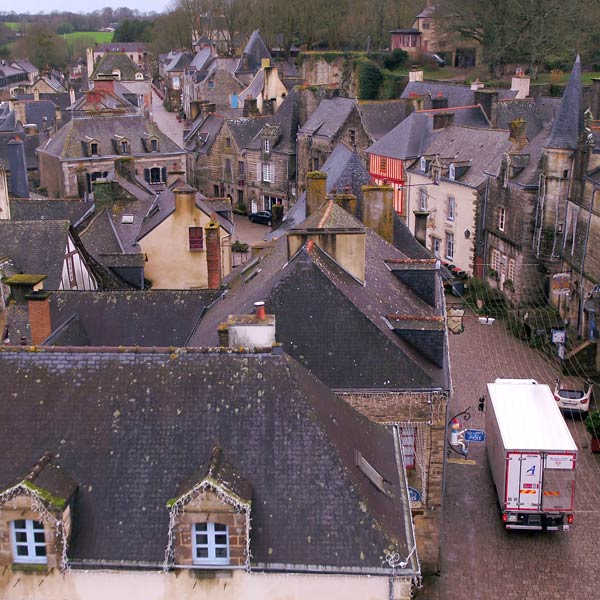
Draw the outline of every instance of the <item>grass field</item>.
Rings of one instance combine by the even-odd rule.
[[[75,32],[71,33],[62,35],[67,42],[73,41],[81,37],[92,38],[94,39],[96,43],[106,43],[111,42],[114,34],[114,32]]]

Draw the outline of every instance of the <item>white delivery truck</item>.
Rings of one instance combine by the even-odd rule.
[[[575,478],[577,448],[549,387],[531,380],[499,379],[488,385],[489,400],[486,412],[487,455],[506,529],[549,530],[568,530],[573,521]]]

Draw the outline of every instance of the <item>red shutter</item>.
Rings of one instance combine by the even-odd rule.
[[[203,250],[203,231],[202,227],[189,227],[189,250]]]

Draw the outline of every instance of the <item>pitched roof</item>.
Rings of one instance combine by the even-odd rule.
[[[474,97],[475,92],[468,86],[456,84],[430,81],[410,81],[404,89],[400,97],[405,99],[417,96],[426,96],[425,104],[427,108],[431,108],[431,99],[441,95],[447,98],[449,107],[470,106],[474,104]],[[515,98],[517,91],[502,89],[498,89],[498,99],[506,99]]]
[[[309,565],[356,573],[392,574],[382,558],[387,549],[407,558],[412,546],[405,528],[406,490],[392,430],[369,421],[346,404],[287,355],[194,351],[66,351],[58,348],[31,354],[19,349],[2,348],[0,370],[4,435],[0,436],[0,490],[21,481],[45,450],[55,453],[55,462],[79,484],[77,503],[73,511],[74,533],[68,551],[69,559],[162,565],[168,538],[169,516],[166,504],[210,456],[216,441],[230,464],[253,486],[251,548],[252,561],[269,570],[285,564],[290,571],[308,570]],[[379,491],[356,465],[357,450],[384,479],[384,491]],[[39,418],[40,403],[45,407],[44,419]],[[414,574],[418,567],[414,560],[409,566]],[[336,536],[330,533],[335,522]]]
[[[206,309],[218,296],[220,292],[213,290],[150,290],[146,291],[62,291],[53,293],[50,297],[51,319],[54,331],[60,328],[48,341],[46,345],[118,346],[169,347],[183,346]],[[77,324],[78,336],[72,336],[72,324]]]
[[[417,111],[411,114],[385,135],[367,149],[367,153],[405,160],[420,156],[428,145],[442,130],[434,130],[434,117],[438,112],[452,113],[455,124],[482,128],[489,127],[489,122],[480,106],[470,106],[445,109]]]
[[[94,52],[143,52],[147,51],[147,44],[142,42],[109,42],[107,43],[99,44],[94,48]]]
[[[136,73],[140,72],[141,68],[124,52],[106,52],[96,64],[91,79],[104,75],[112,76],[114,70],[118,69],[121,74],[121,79],[126,80],[134,80]]]
[[[148,155],[147,150],[143,140],[150,136],[155,136],[159,141],[159,151],[160,155],[169,154],[179,154],[185,152],[160,130],[157,125],[138,115],[116,117],[98,116],[94,118],[77,118],[70,121],[58,130],[58,132],[39,150],[63,158],[84,158],[84,143],[95,139],[99,145],[99,154],[105,156],[117,155],[114,149],[113,140],[123,137],[129,139],[132,155]]]
[[[207,68],[208,65],[214,57],[213,52],[211,47],[207,46],[208,47],[203,48],[197,53],[196,53],[189,66],[197,69],[200,71]]]
[[[397,279],[383,260],[408,258],[370,230],[366,230],[366,273],[364,286],[315,245],[306,246],[288,261],[286,236],[281,237],[265,250],[257,264],[232,278],[228,294],[209,309],[190,340],[189,345],[213,345],[217,343],[217,326],[230,315],[251,312],[254,301],[265,301],[268,313],[277,315],[277,337],[284,349],[333,389],[399,389],[443,387],[447,384],[444,368],[437,367],[403,340],[386,324],[385,316],[394,313],[436,318],[442,313],[433,308]],[[362,229],[362,225],[341,208],[334,204],[328,212],[326,226]],[[325,205],[300,225],[301,230],[322,220],[329,204]],[[315,344],[315,339],[328,339],[328,345]]]
[[[552,148],[569,149],[577,149],[580,137],[584,130],[583,107],[583,99],[581,81],[581,64],[580,57],[578,54],[576,59],[562,97],[559,109],[557,114],[549,137],[546,143],[546,147]]]
[[[165,72],[181,72],[190,64],[192,60],[192,55],[188,52],[172,52],[168,54],[169,62],[165,66]]]
[[[399,100],[377,101],[360,101],[358,104],[358,109],[366,129],[374,141],[377,141],[408,116],[409,112],[409,104],[406,100],[400,99]]]
[[[554,121],[560,105],[561,99],[543,96],[533,97],[534,98],[516,99],[499,101],[497,107],[497,127],[503,129],[508,129],[511,121],[518,119],[523,119],[527,124],[527,137],[531,140],[537,136],[543,128],[551,125]]]
[[[20,124],[15,127],[13,131],[0,131],[0,163],[5,167],[7,171],[10,171],[10,164],[8,152],[9,148],[8,142],[15,139],[22,139],[24,146],[26,163],[27,169],[37,169],[38,165],[37,155],[36,151],[41,141],[47,138],[38,134],[26,135],[22,126]]]
[[[14,221],[0,220],[0,255],[12,258],[14,266],[20,273],[36,274],[44,274],[48,276],[44,283],[44,288],[50,290],[58,290],[61,283],[63,266],[70,226],[69,221]]]
[[[254,72],[259,70],[261,66],[261,62],[263,58],[271,58],[271,55],[259,31],[260,30],[255,30],[251,35],[246,45],[243,50],[242,54],[246,59],[246,64],[243,64],[244,61],[240,61],[240,65],[237,71],[249,71]]]
[[[68,220],[74,228],[87,213],[93,210],[93,204],[89,202],[83,202],[78,200],[38,199],[10,199],[11,220],[16,221],[29,221]]]
[[[33,100],[31,101],[25,101],[24,103],[26,118],[28,124],[33,123],[37,125],[38,130],[42,131],[51,127],[54,125],[56,117],[56,105],[52,102],[48,100],[41,100],[37,101]]]
[[[194,121],[190,130],[184,140],[185,148],[189,151],[195,151],[202,154],[208,154],[210,151],[218,135],[225,120],[223,116],[215,113],[211,113],[206,116],[200,116]]]
[[[342,97],[338,96],[331,99],[325,99],[320,102],[317,108],[299,130],[299,134],[317,135],[325,137],[333,137],[345,123],[353,109],[358,105],[356,99]]]
[[[227,120],[227,124],[237,144],[238,148],[243,149],[250,147],[254,138],[260,131],[265,124],[269,122],[267,117],[241,117]]]

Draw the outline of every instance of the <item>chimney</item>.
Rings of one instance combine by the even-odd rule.
[[[221,285],[221,258],[220,233],[220,227],[214,212],[210,221],[205,227],[205,234],[206,254],[208,277],[208,282],[207,287],[210,289],[218,289]],[[231,340],[231,332],[230,337]]]
[[[273,204],[271,208],[272,217],[271,220],[271,229],[272,231],[278,228],[281,224],[283,220],[283,204]]]
[[[259,115],[257,104],[257,100],[254,98],[244,98],[243,115],[245,117],[251,117]]]
[[[201,113],[200,102],[196,101],[191,101],[190,104],[190,113],[189,117],[192,122],[196,120]]]
[[[261,61],[261,67],[262,69],[266,69],[271,67],[271,63],[270,58],[266,57],[268,58],[262,58]]]
[[[528,97],[530,93],[530,78],[524,74],[523,68],[517,68],[515,75],[512,79],[511,86],[511,91],[517,91],[517,96],[516,94],[515,99],[523,99]]]
[[[10,191],[12,195],[18,198],[30,198],[24,147],[23,141],[17,138],[7,142],[10,173]]]
[[[527,122],[522,119],[515,119],[509,123],[510,135],[509,140],[513,142],[520,149],[524,147],[527,143]]]
[[[55,111],[55,126],[57,130],[62,124],[62,114],[61,110],[59,106],[56,106]]]
[[[415,231],[414,235],[416,239],[420,244],[427,248],[426,242],[427,220],[429,215],[429,211],[422,211],[414,210],[413,213],[415,217]]]
[[[275,315],[266,314],[265,306],[265,302],[255,302],[255,310],[254,314],[244,315],[229,315],[227,323],[228,343],[229,347],[234,348],[259,349],[262,348],[271,349],[276,343],[276,330],[275,326],[276,322]]]
[[[26,136],[31,136],[38,135],[38,127],[36,123],[27,123],[23,125]]]
[[[218,337],[218,341],[219,347],[229,347],[229,343],[228,326],[226,322],[221,322],[217,329]]]
[[[187,213],[191,216],[195,208],[196,194],[196,189],[186,184],[182,184],[173,190],[174,194],[175,213],[180,214]]]
[[[472,91],[476,91],[480,90],[484,88],[484,83],[482,83],[477,77],[471,84],[470,88]]]
[[[38,88],[34,88],[33,93],[35,102],[40,100],[40,93]]]
[[[441,109],[448,108],[448,98],[446,97],[440,92],[436,97],[432,98],[431,102],[432,106],[432,109]]]
[[[454,122],[454,112],[441,112],[433,114],[433,130],[438,130],[443,129],[449,124]]]
[[[92,187],[94,202],[95,213],[98,214],[102,208],[106,207],[108,208],[112,208],[116,194],[113,188],[113,182],[105,179],[97,179],[92,183]]]
[[[4,166],[0,165],[0,220],[11,220],[9,197],[8,192],[8,182]]]
[[[13,100],[10,102],[13,112],[14,110],[16,120],[23,124],[27,123],[25,106],[23,102],[19,100]]]
[[[207,101],[202,101],[199,103],[200,113],[204,119],[205,118],[209,115],[215,112],[216,112],[216,105]]]
[[[69,95],[70,105],[72,105],[75,103],[76,99],[75,90],[74,88],[70,88],[69,91]]]
[[[167,187],[171,187],[174,184],[179,180],[185,181],[185,171],[178,169],[171,169],[167,171]]]
[[[497,91],[489,90],[479,90],[474,92],[474,103],[475,105],[479,104],[482,108],[490,122],[492,127],[496,127],[497,123],[498,93]]]
[[[274,113],[276,100],[272,98],[270,99],[264,99],[262,103],[262,112],[263,116],[273,115]]]
[[[120,157],[114,160],[115,171],[118,175],[131,182],[135,182],[135,165],[134,158],[130,156]]]
[[[51,335],[52,331],[49,296],[50,298],[50,293],[42,290],[27,294],[30,330],[31,338],[31,344],[36,346],[41,344]]]
[[[414,70],[409,71],[409,82],[423,82],[424,79],[423,76],[424,75],[423,70],[416,69],[412,69]]]
[[[115,93],[114,85],[115,81],[114,79],[104,79],[100,80],[93,80],[93,91],[99,92],[104,91],[113,94]]]
[[[357,217],[357,197],[350,193],[344,193],[342,194],[335,194],[334,199],[335,203],[351,214],[352,216]]]
[[[392,186],[362,186],[363,198],[363,223],[391,244],[393,244],[393,222],[394,200],[394,191]]]
[[[312,171],[307,174],[306,187],[306,215],[307,217],[318,210],[325,201],[326,199],[326,186],[327,176],[325,173],[318,171]]]

